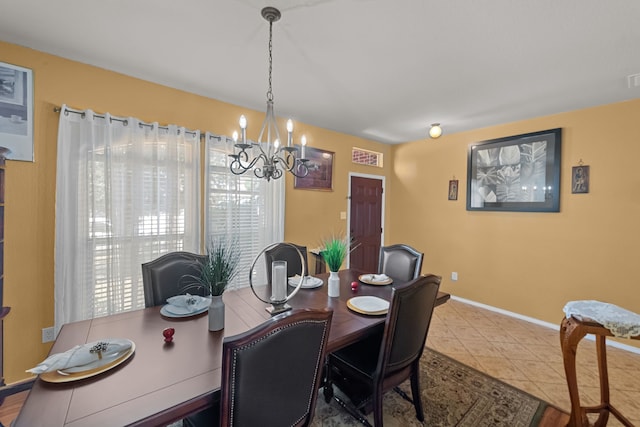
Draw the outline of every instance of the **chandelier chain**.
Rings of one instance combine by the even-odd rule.
[[[273,101],[272,82],[272,46],[273,48],[272,41],[272,33],[273,19],[269,19],[269,43],[268,47],[269,53],[269,70],[268,85],[267,98],[269,101]]]

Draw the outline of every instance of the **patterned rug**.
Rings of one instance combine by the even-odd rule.
[[[416,420],[414,406],[394,392],[388,392],[384,398],[384,422],[386,427],[427,426],[448,427],[452,426],[467,427],[487,427],[491,426],[518,427],[537,426],[548,404],[526,393],[433,350],[426,348],[421,360],[421,388],[425,418],[424,424]],[[344,426],[362,426],[333,400],[327,405],[320,390],[316,411],[311,427]],[[408,380],[400,387],[411,396]],[[373,414],[368,414],[367,418],[373,425]]]

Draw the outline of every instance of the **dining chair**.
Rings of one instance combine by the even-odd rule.
[[[284,242],[278,244],[265,252],[266,270],[268,281],[268,283],[271,283],[271,266],[273,261],[280,260],[287,262],[287,277],[290,277],[302,274],[302,264],[298,250],[302,254],[305,270],[305,275],[309,275],[307,252],[307,247]]]
[[[371,426],[364,415],[373,409],[375,427],[383,427],[383,417],[382,402],[384,393],[392,389],[396,390],[402,397],[413,403],[418,421],[424,421],[419,379],[420,363],[441,280],[440,276],[426,275],[393,289],[389,309],[384,326],[375,333],[357,342],[330,354],[327,359],[327,369],[324,395],[327,402],[333,398],[363,424]],[[412,399],[397,386],[410,378]],[[334,395],[333,383],[349,398],[350,403]]]
[[[388,246],[384,246],[380,248],[378,273],[383,273],[392,278],[394,281],[405,282],[416,279],[420,275],[424,254],[409,246],[404,244],[395,244]]]
[[[333,311],[329,309],[296,309],[273,317],[262,324],[242,334],[223,338],[220,405],[184,418],[183,424],[188,427],[205,426],[234,426],[241,427],[266,426],[309,426],[313,418],[325,355],[325,347],[328,339]]]
[[[145,302],[145,307],[149,307],[166,304],[167,298],[183,293],[188,285],[196,281],[188,276],[199,276],[201,266],[205,263],[206,255],[201,255],[188,252],[178,251],[165,254],[152,261],[142,264],[142,271]],[[190,287],[188,292],[193,295],[206,296],[206,290],[199,287]]]

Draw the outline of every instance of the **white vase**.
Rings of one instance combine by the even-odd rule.
[[[340,281],[338,272],[333,272],[333,270],[330,274],[328,281],[328,296],[331,297],[339,297],[340,293]]]
[[[222,294],[217,296],[212,296],[212,300],[208,311],[208,315],[209,331],[218,331],[224,329],[225,317],[225,306],[222,298]]]

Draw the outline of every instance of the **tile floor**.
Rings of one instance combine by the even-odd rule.
[[[447,355],[542,399],[567,412],[571,409],[565,376],[558,330],[553,329],[452,299],[442,306],[436,308],[428,336],[427,346]],[[640,425],[640,354],[608,346],[607,351],[611,403],[635,425]],[[577,354],[577,373],[582,405],[596,405],[600,399],[595,342],[586,338],[579,343]],[[610,415],[608,426],[618,426],[623,425]]]

